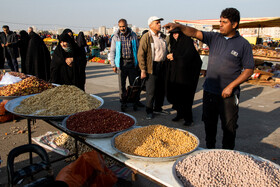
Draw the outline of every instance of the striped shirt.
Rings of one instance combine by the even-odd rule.
[[[125,36],[122,32],[120,35],[121,42],[122,54],[122,58],[125,59],[129,59],[133,58],[132,49],[132,37],[130,32]]]

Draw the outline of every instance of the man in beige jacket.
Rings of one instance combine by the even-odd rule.
[[[170,113],[162,109],[165,93],[164,83],[164,79],[165,75],[164,70],[167,53],[167,48],[164,36],[160,31],[161,29],[161,21],[164,19],[153,16],[148,19],[148,24],[150,29],[147,33],[143,35],[140,41],[138,52],[138,56],[139,66],[141,70],[141,79],[146,78],[146,109],[147,115],[146,119],[151,119],[154,117],[154,113],[166,115]]]

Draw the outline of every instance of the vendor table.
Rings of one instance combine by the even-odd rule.
[[[132,170],[134,174],[139,174],[148,178],[154,181],[159,185],[168,186],[172,187],[181,186],[179,182],[174,177],[172,172],[175,161],[157,162],[151,162],[138,160],[130,159],[126,157],[120,153],[116,152],[111,145],[111,141],[112,137],[106,138],[100,138],[96,139],[88,138],[83,138],[72,134],[68,131],[62,126],[61,121],[52,121],[44,120],[49,124],[68,134],[74,138],[84,143],[93,148],[99,152],[104,154],[110,157],[119,162],[124,164]]]

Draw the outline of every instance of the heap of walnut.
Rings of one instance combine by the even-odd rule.
[[[21,81],[17,83],[11,84],[6,86],[0,87],[0,96],[23,96],[33,94],[40,93],[43,91],[54,87],[52,84],[33,76],[26,78]]]

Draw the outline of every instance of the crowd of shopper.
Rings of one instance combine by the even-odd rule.
[[[177,111],[177,116],[171,120],[177,122],[184,118],[184,125],[189,126],[193,124],[192,107],[200,72],[202,62],[195,46],[194,38],[208,45],[210,50],[208,67],[204,85],[203,106],[203,119],[205,126],[207,148],[215,148],[218,117],[221,118],[223,133],[223,148],[234,149],[236,135],[240,89],[239,85],[250,77],[254,68],[254,63],[251,45],[238,32],[240,17],[239,11],[233,8],[227,8],[220,14],[220,33],[200,31],[191,27],[173,23],[166,24],[164,27],[171,33],[167,36],[161,32],[161,22],[163,18],[153,16],[148,19],[149,30],[143,32],[142,37],[138,36],[128,27],[126,19],[120,19],[118,23],[119,29],[111,36],[106,35],[102,36],[94,35],[90,37],[81,32],[76,37],[71,29],[65,29],[61,35],[36,34],[31,27],[27,31],[21,31],[18,35],[10,30],[7,25],[2,26],[4,32],[0,34],[0,68],[4,68],[5,58],[11,71],[19,71],[17,59],[21,55],[21,72],[32,75],[53,83],[74,85],[85,91],[86,76],[85,71],[87,62],[86,55],[89,51],[88,45],[99,45],[101,51],[110,46],[110,58],[113,71],[118,74],[119,94],[122,112],[127,109],[127,96],[126,81],[128,77],[129,85],[133,85],[137,77],[145,82],[146,96],[146,119],[152,120],[156,114],[166,115],[170,113],[163,109],[164,99],[171,103],[173,109]],[[50,53],[43,41],[45,37],[51,37],[59,40],[51,58]],[[143,107],[139,96],[133,105]]]

